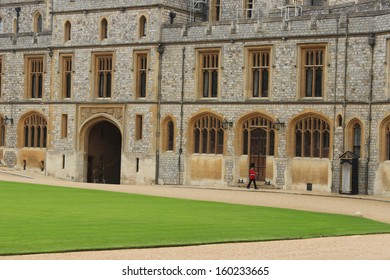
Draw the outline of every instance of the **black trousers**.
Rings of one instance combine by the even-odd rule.
[[[247,184],[247,189],[249,189],[252,182],[254,183],[254,188],[257,189],[256,180],[254,179],[250,179],[248,185]]]

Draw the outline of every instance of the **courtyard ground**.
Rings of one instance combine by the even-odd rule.
[[[319,238],[300,240],[215,244],[196,246],[138,249],[75,252],[63,253],[5,256],[0,256],[0,260],[10,260],[14,259],[23,260],[131,260],[208,260],[258,259],[273,260],[344,260],[363,260],[367,259],[380,260],[390,260],[390,234],[378,234],[374,235]],[[331,193],[323,193],[304,191],[278,190],[269,189],[249,190],[240,187],[186,186],[140,186],[91,184],[67,181],[32,173],[17,171],[2,167],[0,171],[0,180],[45,184],[59,186],[94,189],[160,196],[224,202],[251,205],[268,206],[331,213],[363,216],[370,219],[390,223],[390,197],[359,195],[350,196]]]

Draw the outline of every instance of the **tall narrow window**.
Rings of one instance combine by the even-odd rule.
[[[0,18],[0,34],[3,33],[3,21],[1,17]]]
[[[220,21],[221,19],[221,1],[223,0],[213,0],[212,4],[211,5],[210,16],[211,14],[211,19],[215,21]]]
[[[193,129],[193,133],[194,153],[213,154],[223,154],[224,146],[224,131],[222,127],[222,121],[212,116],[204,116],[195,121]]]
[[[306,48],[302,49],[302,70],[301,74],[303,79],[301,84],[302,90],[302,97],[323,97],[324,77],[324,56],[325,50],[324,46],[319,48]]]
[[[47,144],[47,123],[45,118],[39,115],[34,114],[28,117],[24,120],[24,147],[39,148],[46,148]]]
[[[138,53],[140,54],[136,54],[136,71],[137,75],[136,80],[136,89],[137,97],[140,98],[144,98],[146,97],[147,87],[148,67],[148,55],[145,53]]]
[[[244,9],[244,14],[245,18],[252,18],[254,15],[253,10],[254,12],[254,0],[245,0]]]
[[[12,31],[15,35],[18,31],[18,23],[17,18],[14,18],[12,22]]]
[[[219,52],[210,52],[206,53],[200,53],[200,84],[201,96],[204,98],[214,98],[218,97],[219,85],[219,69],[220,65],[219,58]]]
[[[109,54],[105,55],[95,55],[95,89],[96,97],[101,98],[110,98],[111,96],[112,87],[113,65],[113,56]]]
[[[64,28],[64,41],[66,42],[70,40],[71,40],[71,23],[68,21],[66,21]]]
[[[249,50],[249,66],[250,64],[249,70],[250,72],[248,76],[250,81],[249,84],[251,93],[250,97],[269,97],[270,65],[270,50],[268,47],[267,49]]]
[[[353,153],[360,157],[361,155],[361,128],[359,123],[355,123],[353,127]]]
[[[141,115],[136,115],[135,132],[135,139],[138,140],[142,139],[143,135],[142,136],[143,132],[143,127],[142,129],[143,123],[143,116]]]
[[[36,13],[34,17],[34,31],[35,33],[39,33],[43,31],[43,22],[42,15],[40,13]]]
[[[108,36],[108,24],[107,19],[103,18],[101,21],[100,26],[100,39],[103,40],[107,38]]]
[[[67,138],[68,134],[68,115],[66,114],[62,114],[61,117],[61,136],[62,140],[63,138]]]
[[[4,121],[2,116],[0,116],[0,147],[5,146],[6,130]]]
[[[32,58],[27,58],[27,79],[28,81],[27,86],[28,84],[27,91],[27,97],[33,99],[38,98],[42,98],[43,94],[43,78],[44,74],[43,63],[43,57],[30,57]]]
[[[300,157],[312,157],[327,158],[329,157],[330,137],[330,131],[329,124],[325,121],[319,118],[313,116],[309,116],[299,121],[295,125],[295,156]]]
[[[141,16],[139,20],[139,35],[140,39],[141,37],[145,37],[147,33],[147,20],[145,16]]]
[[[72,56],[63,56],[62,59],[62,97],[66,99],[67,98],[71,98],[72,94],[72,74],[73,69]]]
[[[174,125],[172,121],[169,121],[167,125],[167,133],[166,146],[166,150],[169,151],[173,151],[174,147]]]

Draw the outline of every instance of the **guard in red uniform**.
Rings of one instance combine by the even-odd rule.
[[[248,181],[247,189],[249,189],[252,182],[254,183],[254,188],[257,189],[258,189],[256,185],[256,174],[257,174],[254,169],[254,165],[252,164],[250,169],[249,172],[249,183]]]

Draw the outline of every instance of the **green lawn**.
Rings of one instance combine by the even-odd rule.
[[[227,242],[289,239],[390,232],[390,225],[362,218],[265,207],[249,206],[138,195],[90,190],[6,182],[0,182],[0,255],[102,249],[146,247],[199,244]]]

